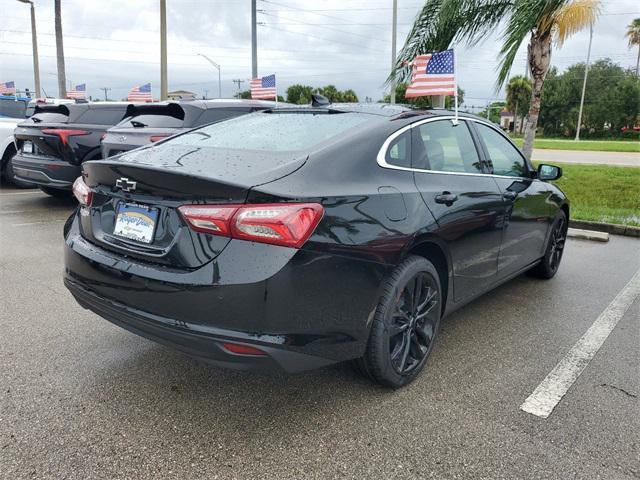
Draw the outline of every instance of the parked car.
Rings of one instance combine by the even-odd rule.
[[[102,102],[100,103],[80,103],[49,105],[36,105],[32,116],[16,127],[14,134],[18,151],[12,161],[14,174],[17,179],[38,185],[45,193],[55,196],[69,196],[74,181],[80,173],[82,163],[88,160],[101,158],[100,139],[107,129],[123,119],[130,104],[122,102]]]
[[[276,103],[271,101],[249,100],[221,99],[219,100],[201,100],[130,105],[127,110],[126,118],[117,125],[108,129],[102,140],[102,157],[107,158],[187,130],[193,128],[245,114],[274,107]]]
[[[412,111],[387,105],[356,105],[352,104],[266,110],[200,128],[115,158],[85,163],[73,189],[81,206],[65,225],[65,284],[80,304],[125,329],[222,366],[241,368],[279,368],[292,372],[354,359],[362,372],[381,384],[396,388],[411,382],[423,368],[430,353],[442,318],[478,296],[526,271],[547,279],[555,275],[563,253],[569,215],[568,198],[550,181],[561,177],[560,168],[541,164],[537,171],[497,126],[475,116],[461,115],[458,123],[448,110]]]

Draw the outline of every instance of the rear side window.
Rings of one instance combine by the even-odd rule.
[[[255,113],[238,117],[203,127],[167,141],[163,145],[177,144],[228,149],[270,151],[293,151],[306,149],[343,133],[372,119],[371,115],[356,113],[314,113],[281,112],[277,113]]]
[[[418,127],[414,139],[414,167],[429,170],[466,173],[483,173],[479,157],[466,122],[461,120],[456,126],[451,120],[439,120],[426,123]]]
[[[407,168],[411,167],[411,132],[408,131],[395,138],[389,146],[387,150],[385,160],[387,164]]]
[[[119,126],[128,127],[145,127],[168,128],[179,128],[183,126],[183,120],[169,115],[157,114],[159,115],[151,114],[141,115],[137,115],[129,118],[120,123]]]
[[[125,108],[111,109],[88,109],[77,118],[74,123],[102,125],[114,125],[121,121],[125,112]]]
[[[487,149],[490,161],[493,166],[493,173],[497,175],[524,177],[527,171],[524,160],[522,156],[514,146],[498,132],[492,128],[477,122],[477,130]]]
[[[200,117],[196,120],[192,126],[195,127],[232,118],[249,113],[249,111],[236,110],[224,109],[209,109],[204,111]]]

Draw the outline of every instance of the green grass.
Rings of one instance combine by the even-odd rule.
[[[640,142],[636,141],[591,140],[582,140],[578,142],[571,140],[549,139],[536,138],[534,142],[534,148],[541,149],[575,150],[578,151],[599,151],[622,152],[640,152]],[[514,138],[513,141],[521,148],[523,142],[522,138]]]
[[[635,226],[640,226],[640,168],[634,167],[618,167],[595,165],[562,164],[563,175],[556,183],[568,196],[571,203],[571,218],[575,219]]]

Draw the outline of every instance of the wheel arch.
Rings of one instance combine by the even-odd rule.
[[[444,242],[437,237],[430,235],[416,238],[407,249],[403,258],[410,255],[416,255],[421,256],[432,262],[438,273],[443,292],[442,314],[444,314],[449,294],[453,290],[452,273],[452,264],[449,250]]]

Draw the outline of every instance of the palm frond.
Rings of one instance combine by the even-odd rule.
[[[567,38],[595,22],[600,10],[600,0],[574,0],[569,3],[567,3],[558,9],[553,16],[554,32],[555,41],[558,46],[561,46]]]
[[[387,81],[390,82],[394,77],[402,81],[408,80],[412,71],[410,64],[417,55],[444,50],[450,47],[452,42],[463,40],[467,43],[472,43],[495,27],[517,0],[427,0],[417,17],[401,51],[398,56],[396,64]]]

